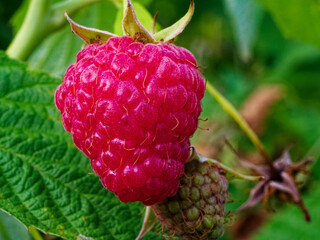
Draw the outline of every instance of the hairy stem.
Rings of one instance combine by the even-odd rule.
[[[236,171],[231,168],[226,166],[218,161],[213,159],[208,159],[205,161],[212,163],[216,165],[222,169],[226,172],[231,174],[232,175],[241,179],[247,180],[250,181],[259,181],[265,177],[261,176],[251,176],[245,175]]]
[[[192,153],[189,159],[189,161],[194,160],[196,160],[202,163],[207,162],[213,163],[219,167],[227,173],[239,178],[242,179],[250,181],[259,181],[265,177],[261,176],[250,176],[242,174],[231,168],[227,166],[216,160],[212,159],[210,159],[198,153],[195,147],[193,146],[189,147],[192,151]]]
[[[234,120],[239,126],[246,134],[267,162],[267,163],[272,165],[272,161],[265,148],[263,144],[255,133],[240,114],[229,101],[220,94],[217,90],[211,83],[207,82],[206,87],[207,91],[218,101],[221,106]]]

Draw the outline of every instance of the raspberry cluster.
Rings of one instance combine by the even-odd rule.
[[[169,230],[173,233],[179,235],[184,239],[191,240],[217,239],[222,236],[224,229],[224,224],[225,204],[228,198],[228,182],[224,174],[220,169],[209,163],[201,163],[196,160],[194,160],[185,164],[185,173],[181,179],[179,190],[174,196],[166,198],[163,202],[153,205],[152,207],[159,221]]]
[[[111,37],[105,44],[91,44],[78,53],[76,63],[70,66],[66,72],[63,83],[58,87],[55,97],[56,105],[61,112],[63,126],[67,131],[72,133],[74,144],[91,159],[91,165],[94,171],[98,174],[103,185],[118,196],[121,201],[126,202],[141,201],[147,205],[152,205],[175,193],[179,185],[179,180],[184,171],[184,163],[189,159],[189,139],[194,133],[197,128],[201,107],[200,101],[203,97],[205,88],[204,81],[201,75],[197,70],[197,64],[192,54],[184,48],[169,44],[144,44],[140,42],[135,42],[130,36]]]

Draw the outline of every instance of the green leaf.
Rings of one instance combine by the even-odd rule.
[[[253,0],[244,0],[240,1],[236,0],[225,0],[225,4],[229,14],[231,18],[237,44],[239,53],[243,61],[247,61],[251,58],[252,52],[257,35],[260,22],[262,15],[262,9],[261,4]]]
[[[313,189],[308,196],[304,198],[306,205],[309,210],[311,214],[311,222],[308,223],[304,221],[303,215],[297,207],[293,205],[288,205],[285,209],[281,210],[272,218],[270,222],[265,225],[256,235],[253,239],[260,240],[279,239],[283,240],[304,239],[319,239],[319,234],[320,210],[319,200],[320,196],[320,184],[318,183],[313,186]]]
[[[300,72],[296,71],[299,66],[314,60],[320,59],[319,49],[315,46],[299,42],[293,41],[286,45],[286,46],[283,50],[282,54],[279,55],[277,62],[273,70],[273,78],[288,78],[292,82],[292,78],[296,78],[296,74]],[[305,88],[310,86],[310,81],[309,84],[303,84]],[[302,73],[305,74],[307,73]]]
[[[309,0],[286,0],[282,1],[272,0],[259,0],[264,6],[272,15],[282,32],[286,37],[295,39],[307,42],[315,45],[320,47],[320,30],[319,26],[320,18],[320,14],[319,1]]]
[[[59,119],[59,114],[54,104],[54,92],[60,80],[47,74],[29,71],[24,64],[7,58],[4,53],[0,52],[0,187],[0,207],[14,216],[27,226],[35,226],[41,230],[69,239],[73,239],[79,235],[98,239],[134,239],[138,234],[143,219],[139,214],[142,208],[141,204],[136,203],[130,204],[122,204],[113,193],[109,192],[101,185],[98,176],[91,174],[90,161],[74,146],[70,134],[65,132]]]
[[[193,15],[194,11],[194,2],[195,1],[191,0],[189,8],[186,14],[178,21],[169,27],[166,28],[154,34],[155,41],[156,40],[160,42],[168,42],[172,40],[179,35],[183,31],[190,21]]]

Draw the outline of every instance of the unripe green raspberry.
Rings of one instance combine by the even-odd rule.
[[[228,198],[228,182],[223,172],[216,166],[208,162],[202,163],[196,160],[192,160],[185,165],[185,170],[184,174],[180,180],[180,184],[179,189],[175,195],[167,198],[160,203],[153,205],[152,207],[159,221],[171,232],[180,236],[184,239],[193,240],[217,239],[223,235],[224,229],[224,224],[225,204]]]

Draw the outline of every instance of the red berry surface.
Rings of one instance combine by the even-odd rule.
[[[152,205],[175,193],[179,185],[179,179],[182,175],[184,170],[184,163],[189,159],[189,139],[194,133],[197,128],[201,107],[200,101],[203,97],[205,88],[204,80],[197,70],[197,64],[192,54],[185,49],[171,44],[143,44],[139,42],[134,42],[131,37],[124,36],[111,38],[104,44],[91,44],[78,53],[76,63],[70,66],[66,72],[63,83],[58,87],[55,97],[56,105],[61,112],[64,129],[72,133],[74,144],[91,159],[91,165],[93,169],[100,177],[101,182],[108,190],[114,192],[122,202],[142,201],[145,205]]]

